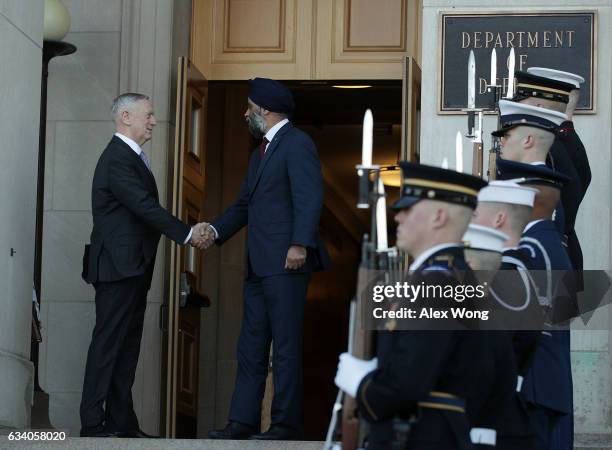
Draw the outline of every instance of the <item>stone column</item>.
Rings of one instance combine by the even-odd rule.
[[[42,0],[31,1],[26,8],[21,0],[7,0],[0,3],[0,41],[4,50],[1,71],[0,97],[2,101],[2,113],[0,121],[0,135],[3,141],[0,150],[0,268],[0,427],[23,429],[29,425],[33,388],[33,366],[30,361],[31,325],[35,223],[36,188],[42,54],[43,13],[44,9]]]

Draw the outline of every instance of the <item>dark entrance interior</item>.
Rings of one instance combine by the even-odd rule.
[[[374,113],[373,163],[383,165],[395,165],[400,155],[402,86],[400,81],[384,82],[362,81],[338,82],[317,84],[303,83],[291,85],[296,103],[296,113],[292,121],[311,136],[316,143],[323,169],[325,186],[325,202],[320,224],[321,233],[333,260],[333,268],[329,271],[315,274],[310,287],[306,309],[304,343],[304,438],[311,440],[324,440],[337,390],[333,382],[339,354],[347,349],[348,329],[348,305],[355,293],[356,277],[363,234],[369,232],[370,212],[357,209],[357,181],[355,166],[361,162],[362,125],[365,109],[370,108]],[[370,85],[369,89],[335,88],[331,85]],[[396,188],[389,196],[397,196]]]
[[[362,124],[365,109],[371,108],[374,114],[373,163],[384,165],[396,164],[400,154],[402,126],[402,81],[353,81],[348,82],[296,81],[287,82],[295,97],[297,111],[291,121],[312,137],[318,149],[325,183],[325,201],[320,223],[320,231],[333,261],[332,270],[314,274],[309,288],[304,329],[304,437],[308,440],[324,440],[337,390],[333,383],[338,355],[346,349],[349,303],[355,293],[356,277],[363,234],[369,231],[369,211],[357,210],[357,180],[355,167],[361,160]],[[222,247],[209,250],[202,262],[202,290],[211,300],[211,308],[203,310],[201,323],[200,386],[197,426],[180,437],[205,437],[207,429],[225,426],[235,375],[235,352],[242,308],[241,284],[244,271],[244,247],[246,235],[242,231]],[[206,140],[206,164],[204,218],[217,218],[234,199],[245,174],[250,151],[258,144],[249,138],[243,118],[248,90],[246,82],[211,81],[208,85],[208,108]],[[333,85],[370,85],[363,89],[337,88]],[[398,196],[398,188],[389,188],[388,203]],[[388,219],[390,237],[395,236],[391,215]]]

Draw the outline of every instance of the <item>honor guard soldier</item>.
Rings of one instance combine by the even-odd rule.
[[[525,72],[516,72],[517,86],[514,100],[523,104],[529,104],[555,110],[566,114],[567,119],[561,123],[554,142],[549,153],[547,163],[551,168],[564,174],[570,178],[571,182],[565,183],[561,192],[561,200],[564,212],[563,224],[558,216],[555,221],[562,234],[562,238],[575,271],[581,271],[583,267],[583,257],[579,241],[574,228],[577,214],[582,200],[585,195],[591,180],[591,172],[587,154],[584,145],[575,130],[572,119],[580,93],[580,85],[585,81],[583,77],[572,73],[541,67],[531,67]],[[577,289],[582,290],[582,277],[578,272]]]
[[[491,134],[500,138],[500,156],[505,159],[535,165],[546,166],[546,160],[560,125],[566,118],[565,114],[546,108],[504,100],[500,100],[499,105],[501,128]],[[559,224],[564,224],[564,208],[560,201],[554,212],[553,220]]]
[[[513,371],[514,385],[512,391],[511,401],[506,408],[491,409],[488,414],[495,417],[497,425],[497,441],[496,448],[508,450],[524,450],[537,449],[535,435],[523,397],[519,394],[523,381],[537,348],[543,319],[543,313],[538,298],[534,283],[530,274],[531,265],[528,251],[518,246],[523,231],[531,217],[536,190],[510,181],[496,181],[491,182],[478,193],[478,204],[471,223],[494,228],[506,234],[508,238],[504,243],[501,266],[489,292],[490,301],[499,306],[495,314],[506,313],[507,320],[493,322],[498,329],[510,330],[512,344],[513,362],[509,371]]]
[[[514,405],[516,374],[513,357],[512,333],[504,330],[481,330],[479,334],[483,345],[483,355],[479,360],[480,370],[478,377],[479,381],[468,404],[468,415],[472,428],[469,436],[477,449],[489,449],[498,448],[497,436],[500,425],[502,413],[507,413]],[[489,285],[501,262],[503,245],[508,236],[492,228],[471,223],[463,238],[467,263],[475,272],[480,285]],[[485,307],[489,308],[490,300],[486,299]],[[491,315],[496,312],[490,309]]]
[[[466,414],[466,401],[477,379],[482,343],[478,333],[467,331],[400,331],[396,330],[378,332],[377,358],[371,361],[363,361],[346,353],[341,355],[335,382],[343,391],[356,398],[360,415],[370,423],[369,449],[405,448],[410,449],[473,449],[469,436],[470,427]],[[478,191],[487,183],[482,179],[450,170],[401,161],[402,179],[401,198],[392,206],[396,210],[397,234],[397,246],[414,258],[407,281],[411,285],[457,286],[461,277],[475,280],[464,258],[462,239],[476,205]],[[426,299],[431,305],[442,300]]]
[[[539,294],[548,299],[553,317],[565,317],[569,315],[567,310],[573,311],[576,305],[568,305],[552,296],[557,289],[555,276],[563,271],[571,275],[572,266],[551,217],[559,200],[562,184],[570,181],[568,177],[545,166],[538,166],[499,159],[497,165],[499,179],[511,179],[519,184],[537,189],[531,220],[525,228],[519,245],[529,251],[532,266],[541,276],[536,277]],[[522,392],[527,403],[534,422],[539,448],[555,450],[564,449],[573,449],[573,399],[569,331],[552,330],[542,332],[539,345],[530,368],[523,383]],[[561,425],[563,420],[567,421],[565,425]]]

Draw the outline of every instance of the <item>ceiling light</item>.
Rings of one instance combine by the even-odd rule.
[[[401,187],[401,179],[400,174],[401,172],[399,166],[395,165],[383,165],[380,169],[380,176],[385,186],[394,187]],[[374,177],[374,172],[370,172],[370,177],[373,181]]]
[[[363,89],[373,87],[370,85],[332,85],[333,88],[346,89]]]

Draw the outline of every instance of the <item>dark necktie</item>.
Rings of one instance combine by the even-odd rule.
[[[259,147],[259,153],[260,159],[261,161],[264,157],[265,152],[267,144],[269,143],[268,139],[265,137],[264,137]]]

